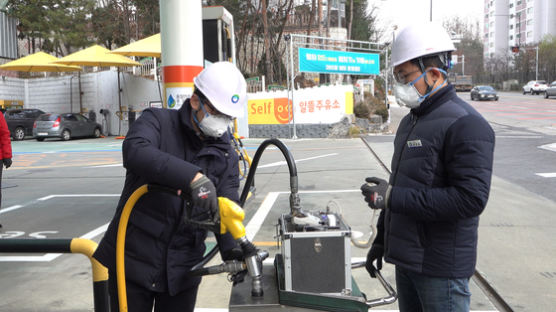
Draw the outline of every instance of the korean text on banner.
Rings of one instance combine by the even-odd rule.
[[[299,56],[299,71],[304,72],[330,73],[341,74],[350,74],[369,75],[374,74],[376,75],[380,73],[379,63],[379,54],[324,50],[302,48],[298,48]]]

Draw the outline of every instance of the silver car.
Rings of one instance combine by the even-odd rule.
[[[61,114],[43,114],[38,117],[33,126],[33,135],[37,141],[42,141],[46,138],[51,137],[58,137],[65,141],[69,140],[74,137],[100,137],[101,133],[101,125],[92,121],[78,113],[65,113]]]
[[[544,96],[545,98],[549,98],[551,96],[556,96],[556,81],[553,81],[547,88],[545,91]]]

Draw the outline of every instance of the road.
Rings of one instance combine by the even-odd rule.
[[[556,234],[556,169],[552,144],[556,142],[556,99],[545,100],[540,96],[501,93],[499,102],[471,102],[484,115],[495,129],[497,139],[492,193],[486,210],[481,219],[478,267],[516,311],[550,311],[556,304],[556,247],[552,239]],[[121,140],[106,138],[63,142],[54,140],[13,142],[14,166],[4,172],[2,187],[3,199],[0,221],[4,226],[0,236],[35,239],[85,237],[98,241],[114,212],[125,176],[121,163]],[[285,140],[296,161],[303,208],[310,210],[323,210],[328,204],[341,213],[354,231],[368,233],[371,212],[361,200],[358,189],[366,176],[387,176],[361,139],[316,139],[312,140]],[[82,255],[24,254],[0,254],[0,311],[92,311],[92,286],[89,261]],[[256,194],[245,207],[248,231],[259,248],[267,249],[272,257],[279,251],[275,243],[275,225],[280,214],[288,212],[289,175],[281,154],[275,149],[269,147],[262,156],[256,178]],[[226,311],[231,286],[224,275],[206,277],[201,285],[197,306],[198,311]],[[377,135],[366,138],[385,163],[389,163],[393,135]],[[368,297],[384,296],[384,291],[362,269],[352,274]],[[472,285],[472,311],[495,311],[494,307],[476,286]],[[352,259],[362,260],[367,250],[352,248]],[[393,129],[398,118],[408,110],[393,107]],[[246,145],[252,154],[262,140],[248,139]],[[385,277],[393,283],[393,267],[387,264],[383,270]],[[397,310],[397,304],[378,308],[386,311]],[[468,101],[468,94],[460,95]]]

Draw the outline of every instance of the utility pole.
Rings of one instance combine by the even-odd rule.
[[[536,47],[536,73],[535,80],[538,80],[538,64],[539,66],[538,61],[538,44]]]
[[[430,22],[432,22],[432,0],[430,0]]]

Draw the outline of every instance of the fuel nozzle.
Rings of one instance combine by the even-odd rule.
[[[245,237],[241,237],[238,241],[243,251],[245,258],[245,263],[247,267],[248,273],[252,280],[252,293],[251,291],[253,297],[263,297],[262,270],[262,262],[268,255],[268,251],[258,251],[256,247]]]
[[[243,252],[248,273],[252,280],[252,296],[259,297],[263,295],[262,278],[262,261],[269,256],[267,251],[260,251],[247,239],[244,224],[243,226],[244,213],[243,209],[229,198],[219,197],[220,225],[220,230],[221,234],[229,232],[239,244]]]

